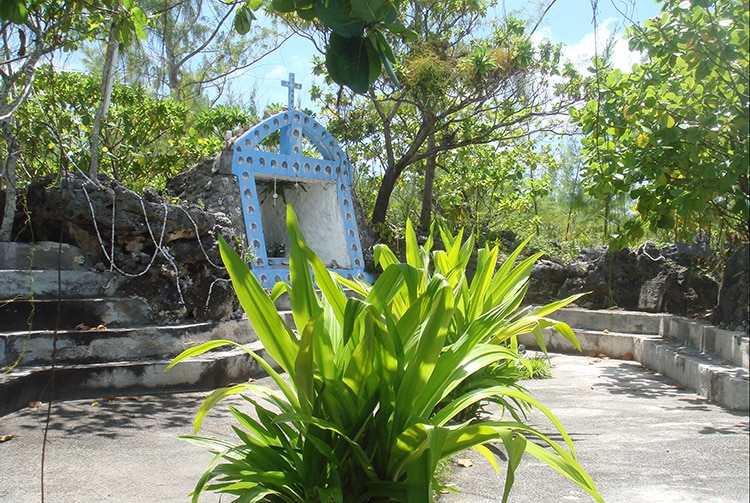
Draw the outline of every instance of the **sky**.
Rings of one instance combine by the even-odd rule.
[[[595,39],[600,49],[612,33],[621,36],[625,34],[625,27],[631,24],[627,18],[637,22],[656,16],[659,12],[659,4],[651,0],[599,0],[597,10],[597,34],[595,38],[591,0],[556,0],[533,35],[536,40],[548,38],[552,43],[564,43],[563,56],[581,68],[585,68],[594,54]],[[316,50],[307,41],[300,39],[290,41],[272,55],[251,68],[238,82],[243,86],[257,86],[256,102],[261,110],[269,103],[287,103],[287,88],[281,86],[281,80],[287,80],[290,72],[295,74],[295,81],[302,85],[302,90],[295,93],[295,105],[305,107],[310,105],[308,90],[314,83],[311,61]],[[615,66],[624,70],[629,69],[639,56],[629,52],[626,39],[617,42],[613,56]],[[520,17],[534,17],[536,2],[520,0],[506,0],[497,2],[497,7],[502,13],[503,5],[508,14],[517,10],[529,15]],[[550,0],[544,0],[546,6]]]

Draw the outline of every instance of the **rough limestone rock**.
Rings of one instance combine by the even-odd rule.
[[[235,241],[236,231],[230,217],[224,213],[207,211],[195,205],[187,206],[170,204],[156,192],[147,190],[142,197],[115,181],[101,176],[96,183],[81,175],[71,174],[59,180],[48,178],[33,181],[22,196],[29,212],[28,224],[18,226],[16,236],[29,242],[61,240],[81,248],[96,270],[114,270],[128,277],[117,293],[124,296],[138,296],[149,300],[154,323],[167,324],[185,321],[221,320],[231,317],[237,308],[235,297],[222,264],[217,245],[217,234],[221,234],[230,242]]]
[[[746,244],[731,255],[727,262],[719,295],[718,305],[711,322],[728,329],[746,331],[750,330],[750,325],[748,321],[750,317],[750,245]]]
[[[527,300],[534,303],[546,303],[575,294],[589,292],[576,302],[579,306],[592,309],[619,308],[629,310],[653,312],[667,312],[679,315],[704,314],[716,306],[719,283],[700,271],[700,263],[711,254],[703,247],[694,247],[690,245],[673,245],[661,249],[649,243],[635,250],[627,249],[611,251],[606,247],[589,248],[582,250],[578,258],[567,265],[560,260],[547,258],[538,261],[533,268]]]

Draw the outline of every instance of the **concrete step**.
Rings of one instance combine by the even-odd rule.
[[[683,386],[712,401],[730,409],[746,411],[750,409],[750,374],[747,369],[735,365],[730,362],[671,341],[648,340],[644,342],[644,349],[640,361],[643,365],[668,377]]]
[[[118,273],[106,272],[63,270],[59,271],[59,277],[57,270],[14,270],[2,269],[0,273],[0,302],[16,298],[57,299],[59,294],[62,298],[95,298],[112,296],[128,278]]]
[[[672,316],[668,314],[635,312],[616,310],[590,310],[579,308],[567,307],[554,313],[551,318],[564,322],[575,328],[583,328],[595,331],[606,331],[615,333],[638,334],[652,335],[660,334],[663,320]]]
[[[227,339],[246,344],[256,341],[257,337],[253,331],[248,321],[245,319],[220,322],[204,323],[170,326],[148,326],[132,328],[119,328],[103,330],[81,330],[59,331],[56,336],[50,331],[16,332],[0,333],[0,368],[13,365],[23,366],[36,365],[48,365],[52,363],[53,345],[56,346],[55,359],[56,364],[85,364],[118,361],[131,361],[152,358],[166,358],[175,356],[187,348],[209,340],[218,339]]]
[[[748,369],[748,336],[743,333],[725,331],[709,325],[703,321],[691,320],[670,315],[656,315],[618,311],[591,311],[567,308],[554,313],[551,317],[569,324],[576,334],[584,354],[591,353],[608,357],[632,359],[706,398],[730,409],[747,411],[750,407],[750,373]],[[573,354],[577,353],[575,347],[552,330],[543,330],[543,340],[548,351]],[[529,348],[540,349],[532,334],[525,334],[517,340]],[[617,331],[617,329],[630,328],[636,332]]]
[[[610,358],[623,359],[634,359],[638,361],[644,349],[644,340],[663,340],[659,335],[635,334],[612,332],[605,330],[589,330],[572,327],[581,346],[583,354],[593,352],[597,355],[603,354]],[[552,329],[545,329],[542,333],[544,343],[548,352],[568,354],[575,354],[579,352],[573,344],[565,339]],[[533,349],[540,349],[533,334],[524,334],[517,339],[519,343]]]
[[[0,242],[0,269],[17,270],[55,270],[59,269],[70,270],[88,270],[92,265],[80,249],[72,245],[53,242],[22,243],[8,242]]]
[[[750,338],[746,333],[729,331],[713,326],[702,320],[695,320],[674,316],[666,319],[661,334],[668,339],[686,346],[692,347],[700,352],[710,354],[731,362],[735,365],[750,370]]]
[[[256,361],[240,348],[223,351],[215,351],[186,361],[165,372],[170,359],[153,359],[138,361],[122,361],[77,365],[63,365],[55,367],[24,367],[0,376],[0,416],[27,406],[31,402],[49,402],[51,389],[54,401],[79,398],[106,399],[104,397],[166,392],[210,390],[230,384],[265,377],[266,373]],[[267,361],[267,355],[261,344],[257,342],[248,346]]]
[[[52,330],[56,327],[60,330],[72,330],[79,326],[94,327],[102,325],[108,328],[115,327],[136,326],[148,324],[150,307],[144,299],[136,298],[109,297],[105,298],[67,299],[57,300],[15,299],[0,304],[0,326],[3,331],[36,330]]]

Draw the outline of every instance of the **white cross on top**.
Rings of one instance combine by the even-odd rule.
[[[289,88],[288,95],[288,109],[291,110],[294,108],[294,90],[302,88],[301,84],[295,82],[295,74],[290,72],[288,81],[282,81],[281,86]]]

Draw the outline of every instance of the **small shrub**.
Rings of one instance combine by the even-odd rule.
[[[527,357],[525,363],[526,374],[524,378],[529,379],[548,379],[552,378],[551,364],[548,357],[543,355],[534,355],[536,356]]]

